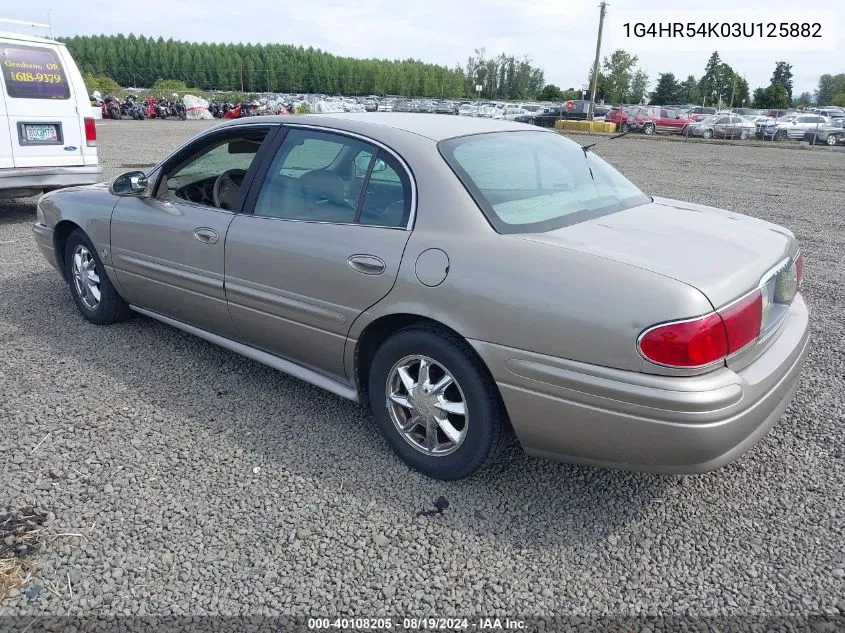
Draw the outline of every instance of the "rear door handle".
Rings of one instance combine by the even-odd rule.
[[[200,227],[195,229],[193,233],[194,238],[199,241],[206,244],[214,244],[218,242],[219,236],[217,232],[210,228]]]
[[[349,267],[357,272],[367,275],[378,275],[383,273],[386,268],[384,261],[378,257],[371,255],[354,255],[349,257],[348,262]]]

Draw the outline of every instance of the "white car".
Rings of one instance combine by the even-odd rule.
[[[0,147],[0,193],[4,197],[23,197],[67,186],[92,184],[100,181],[103,169],[98,160],[96,128],[88,95],[83,79],[64,43],[28,35],[0,32]]]
[[[528,111],[520,107],[507,107],[501,111],[494,116],[494,118],[508,120],[512,121],[518,116],[528,114]]]

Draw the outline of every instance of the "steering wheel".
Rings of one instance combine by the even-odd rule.
[[[218,208],[230,210],[234,207],[239,193],[240,187],[232,178],[238,175],[243,176],[247,173],[244,169],[228,169],[220,174],[215,180],[213,187],[213,199],[214,205]]]

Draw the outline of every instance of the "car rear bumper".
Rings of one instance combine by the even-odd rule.
[[[470,341],[492,371],[517,436],[528,453],[571,462],[634,470],[674,473],[708,472],[734,461],[759,441],[781,417],[796,389],[809,342],[809,314],[800,294],[794,301],[776,340],[753,362],[738,372],[723,368],[700,376],[686,377],[659,376],[607,368],[555,358],[478,341]]]
[[[0,190],[7,189],[34,189],[38,190],[72,186],[94,184],[102,180],[103,169],[102,165],[85,165],[83,166],[51,167],[33,167],[0,169]]]

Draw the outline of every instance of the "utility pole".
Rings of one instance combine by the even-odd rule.
[[[603,0],[600,4],[600,17],[597,38],[595,57],[594,61],[590,100],[588,116],[588,121],[593,121],[598,77],[602,36],[604,18],[606,14],[607,3]]]

